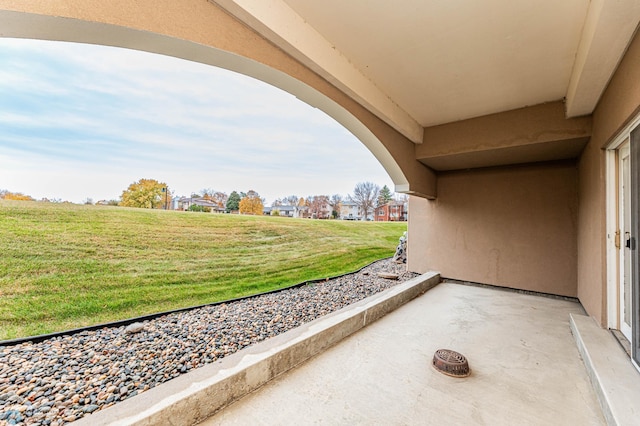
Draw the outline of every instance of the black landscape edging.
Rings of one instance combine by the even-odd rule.
[[[356,274],[375,263],[390,258],[384,258],[373,261],[357,270],[330,277],[304,281],[290,286],[238,298],[198,305],[135,317],[117,321],[104,323],[57,332],[46,334],[6,340],[0,340],[0,347],[5,346],[14,346],[25,342],[38,343],[58,337],[77,334],[86,331],[93,331],[105,328],[115,328],[128,325],[137,322],[141,322],[154,319],[169,314],[183,312],[209,306],[214,306],[249,299],[260,296],[279,292],[302,286],[326,281]]]

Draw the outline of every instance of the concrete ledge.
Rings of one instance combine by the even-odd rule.
[[[608,331],[601,328],[588,316],[570,314],[570,326],[592,384],[601,406],[605,419],[609,425],[637,425],[640,417],[640,408],[637,403],[640,399],[640,374],[632,364],[630,359],[615,339]]]
[[[213,363],[197,369],[156,387],[144,393],[119,403],[107,409],[96,412],[77,421],[77,425],[193,425],[206,419],[232,402],[253,391],[279,375],[291,369],[437,285],[440,281],[440,274],[433,272],[427,273],[297,328],[238,352]]]

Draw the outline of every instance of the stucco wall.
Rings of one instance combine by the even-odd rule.
[[[637,33],[604,93],[593,114],[592,138],[584,150],[578,163],[579,175],[579,197],[580,201],[578,227],[578,297],[588,313],[604,326],[606,325],[606,207],[605,190],[605,147],[638,112],[640,105],[640,38]]]
[[[440,271],[443,277],[521,289],[525,289],[568,296],[577,296],[576,262],[577,202],[577,169],[574,162],[563,162],[443,173],[438,176],[438,199],[431,201],[413,197],[410,202],[409,225],[410,232],[408,253],[409,269],[419,272],[430,270]]]

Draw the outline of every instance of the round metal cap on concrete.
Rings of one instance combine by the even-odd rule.
[[[466,377],[470,375],[470,369],[466,357],[459,353],[448,349],[440,349],[435,352],[432,363],[433,367],[438,371],[446,375],[453,377]]]

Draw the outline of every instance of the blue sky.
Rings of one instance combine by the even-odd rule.
[[[95,200],[117,198],[129,184],[144,177],[166,182],[176,195],[186,195],[208,188],[225,192],[255,190],[269,202],[288,195],[349,194],[357,182],[370,181],[393,188],[390,178],[376,159],[359,140],[322,111],[311,107],[286,92],[254,79],[222,69],[159,55],[117,48],[68,43],[0,38],[0,188],[28,194],[37,199],[45,197],[81,202],[87,198]]]

